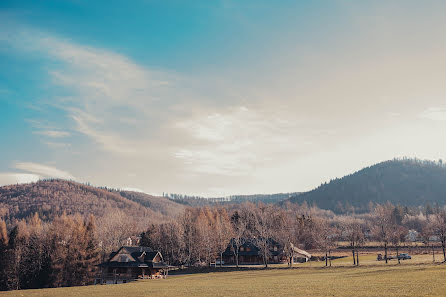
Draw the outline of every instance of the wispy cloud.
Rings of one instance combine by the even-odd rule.
[[[51,130],[47,130],[45,131],[34,131],[35,134],[41,135],[54,138],[58,138],[67,137],[71,135],[70,133],[66,131]]]
[[[71,147],[71,145],[70,143],[58,142],[53,142],[48,141],[44,142],[49,148],[61,150],[59,149],[66,149]]]
[[[420,112],[419,117],[423,119],[427,119],[435,121],[446,121],[446,108],[435,107],[431,107],[429,108],[428,108],[421,113]]]
[[[40,177],[51,178],[58,178],[70,180],[74,180],[75,178],[69,172],[58,169],[54,167],[36,163],[30,162],[19,162],[13,165],[17,169],[37,175]]]
[[[17,184],[36,182],[41,178],[40,176],[36,174],[22,173],[0,173],[0,186],[6,185]]]
[[[267,112],[260,113],[243,106],[230,109],[224,113],[216,113],[204,117],[187,120],[178,124],[183,130],[197,140],[190,145],[186,145],[177,151],[175,156],[190,165],[189,171],[200,173],[230,175],[245,175],[270,161],[278,162],[278,155],[288,155],[299,150],[299,147],[309,143],[303,139],[299,140],[299,136],[294,136],[289,132],[298,129],[299,121],[291,122]]]
[[[136,154],[140,148],[149,144],[146,140],[151,133],[156,133],[158,126],[157,121],[169,112],[166,108],[170,108],[169,104],[178,99],[178,92],[187,97],[187,91],[179,91],[187,86],[181,77],[166,72],[150,70],[137,64],[126,57],[106,50],[80,45],[64,39],[55,37],[33,29],[27,28],[22,26],[20,30],[0,30],[0,40],[6,41],[10,45],[20,51],[30,51],[40,54],[50,61],[47,67],[50,85],[64,89],[63,96],[53,91],[53,97],[45,103],[64,112],[72,124],[72,129],[84,135],[107,151],[122,154]],[[39,120],[30,120],[30,123],[38,129],[35,133],[49,137],[68,137],[70,133],[53,128],[58,126],[53,123],[42,124]],[[132,135],[137,133],[139,137]]]

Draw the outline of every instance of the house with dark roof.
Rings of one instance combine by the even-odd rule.
[[[164,262],[161,253],[153,250],[148,247],[123,246],[117,251],[111,253],[107,261],[98,265],[101,269],[101,276],[96,281],[96,283],[107,284],[125,283],[137,279],[145,279],[166,278],[169,266]]]
[[[263,257],[261,250],[256,245],[253,241],[248,240],[244,240],[244,242],[239,248],[239,264],[243,265],[250,264],[264,264]],[[277,242],[271,239],[269,245],[270,246],[268,263],[284,263],[289,261],[284,251],[282,246]],[[231,240],[227,248],[223,254],[223,260],[225,264],[235,264],[236,262],[234,250],[236,249],[236,244],[235,246],[234,240]],[[311,255],[305,251],[299,249],[293,245],[293,263],[300,262],[304,262],[308,261],[311,257]]]

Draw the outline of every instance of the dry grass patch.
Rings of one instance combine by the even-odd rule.
[[[254,296],[258,297],[267,296],[443,296],[446,291],[446,285],[443,281],[446,277],[446,266],[442,264],[420,264],[414,263],[405,263],[401,265],[392,264],[388,266],[381,265],[367,265],[360,267],[339,266],[335,266],[330,268],[302,266],[292,269],[279,268],[242,271],[218,272],[172,276],[166,280],[148,280],[120,285],[112,285],[81,287],[34,290],[9,292],[1,293],[0,296],[24,296],[28,297],[43,296],[62,296],[66,297],[83,296],[180,296],[219,296],[223,297],[232,296]]]

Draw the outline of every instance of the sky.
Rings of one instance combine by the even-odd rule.
[[[2,0],[0,8],[0,185],[29,182],[45,178],[62,178],[104,186],[142,191],[153,194],[178,193],[211,197],[245,194],[307,191],[333,178],[340,177],[376,163],[397,157],[412,157],[434,160],[446,157],[446,38],[445,1],[291,1],[233,0],[171,1],[167,0],[103,1],[60,0],[54,1],[16,1]]]

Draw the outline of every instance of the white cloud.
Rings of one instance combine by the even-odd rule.
[[[430,107],[419,114],[419,117],[423,119],[427,119],[435,121],[446,121],[446,108],[432,107]]]
[[[397,118],[401,116],[401,114],[397,112],[388,112],[387,114],[389,118]]]
[[[56,149],[67,149],[71,147],[71,145],[70,143],[56,142],[50,142],[46,141],[48,142],[44,142],[49,148]]]
[[[121,190],[126,191],[136,192],[141,193],[145,193],[144,191],[138,188],[130,187],[125,187],[121,188]]]
[[[40,176],[36,174],[22,173],[0,173],[0,186],[6,185],[17,184],[36,182],[41,178]]]
[[[30,162],[19,162],[13,165],[17,169],[32,173],[42,177],[49,178],[58,178],[62,179],[73,180],[75,179],[70,173],[66,171],[60,170],[54,167]]]
[[[47,130],[43,131],[35,131],[34,133],[36,134],[45,136],[55,138],[59,138],[66,137],[70,136],[70,133],[66,131],[50,130]]]
[[[190,87],[183,78],[166,72],[150,70],[141,66],[122,55],[106,50],[80,45],[70,41],[52,36],[29,28],[21,27],[21,30],[0,30],[0,39],[7,42],[19,50],[36,52],[48,59],[46,68],[50,79],[48,84],[64,90],[62,97],[57,93],[53,93],[53,97],[44,103],[62,110],[73,126],[69,128],[83,134],[106,151],[119,154],[138,154],[148,145],[151,133],[156,133],[158,127],[164,123],[157,124],[160,118],[169,113],[166,109],[171,107],[167,102],[171,103],[180,100],[179,93],[185,98],[188,92],[184,89]],[[51,122],[42,124],[40,120],[27,120],[37,129],[36,134],[43,135],[47,137],[68,137],[70,134]],[[136,138],[133,134],[139,134]]]
[[[301,135],[292,135],[298,128],[299,121],[293,122],[287,121],[271,112],[260,112],[248,109],[247,107],[242,106],[231,109],[224,113],[217,113],[178,123],[179,127],[197,140],[189,146],[185,145],[175,153],[175,157],[181,159],[189,166],[189,170],[199,173],[229,175],[245,175],[263,167],[269,161],[281,162],[283,157],[297,151],[300,146],[309,145],[309,141],[304,140]]]

